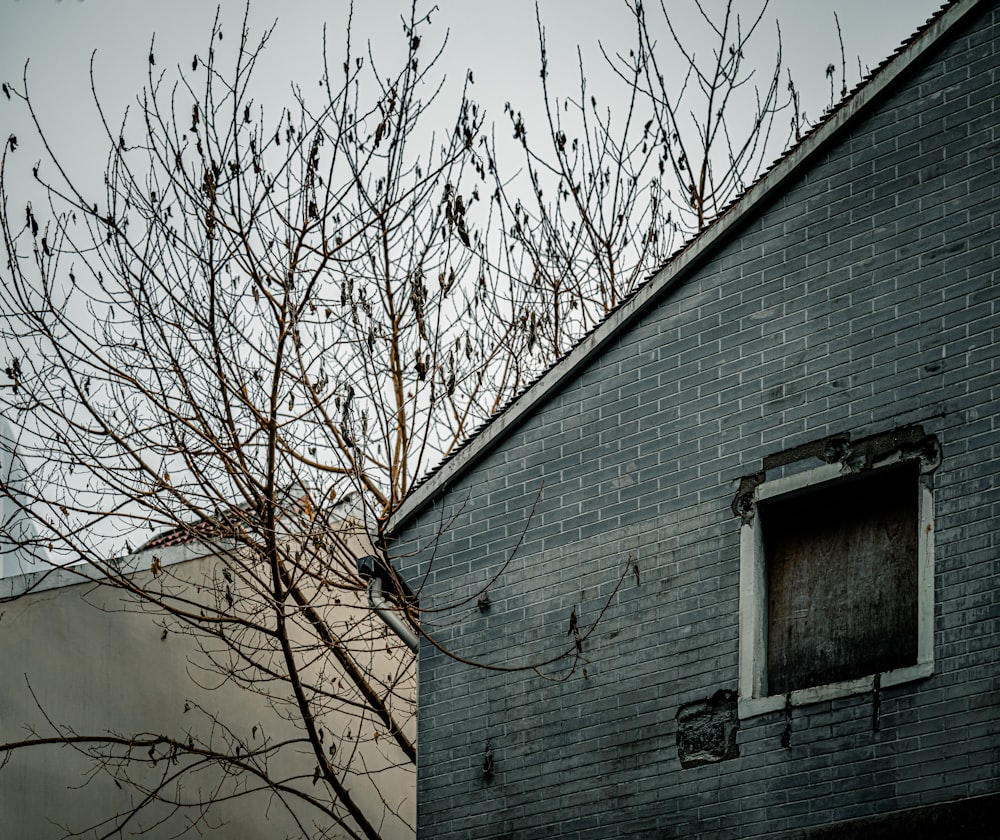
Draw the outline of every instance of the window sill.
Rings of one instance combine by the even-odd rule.
[[[738,706],[739,719],[744,719],[784,709],[787,703],[794,707],[804,706],[815,703],[874,691],[875,683],[875,674],[857,679],[797,690],[787,695],[774,695],[763,697],[740,698]],[[929,661],[879,674],[879,684],[882,689],[919,680],[932,676],[934,672],[934,662]]]

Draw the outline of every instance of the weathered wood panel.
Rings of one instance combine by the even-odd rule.
[[[840,681],[915,664],[917,652],[917,549],[918,481],[915,466],[909,465],[836,481],[796,495],[769,500],[760,505],[768,579],[768,694],[773,694]]]

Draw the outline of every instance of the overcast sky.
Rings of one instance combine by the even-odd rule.
[[[217,5],[209,0],[0,0],[0,80],[19,83],[26,60],[30,59],[29,84],[47,128],[51,131],[59,153],[71,153],[85,165],[102,171],[103,155],[95,161],[86,140],[97,134],[88,80],[88,64],[94,50],[97,87],[110,115],[117,117],[145,84],[149,39],[156,32],[157,67],[189,66],[194,52],[203,52]],[[841,0],[831,3],[808,0],[772,0],[753,61],[773,61],[775,19],[780,21],[785,59],[803,93],[803,104],[811,119],[819,115],[829,98],[825,67],[840,60],[833,14],[837,10],[847,55],[849,87],[857,81],[859,60],[864,70],[885,58],[941,5],[937,0]],[[503,102],[510,101],[528,116],[539,107],[537,35],[534,0],[438,0],[432,23],[439,39],[450,32],[445,59],[453,79],[461,79],[467,67],[475,70],[475,94],[494,120],[502,120]],[[323,24],[327,25],[331,53],[341,54],[348,3],[344,0],[256,0],[251,7],[251,29],[259,31],[277,19],[277,28],[258,82],[260,99],[283,97],[291,81],[314,87],[319,80]],[[632,38],[631,21],[620,0],[542,0],[540,7],[555,81],[566,89],[576,73],[575,45],[580,44],[598,86],[601,74],[598,41],[611,51],[627,50]],[[401,0],[357,2],[354,25],[356,43],[371,40],[376,53],[391,61],[401,44],[400,15],[410,4]],[[683,36],[698,49],[705,30],[695,18],[693,0],[665,0]],[[4,136],[17,130],[23,143],[30,140],[21,114],[0,98],[0,127]],[[234,45],[242,19],[244,3],[222,0],[223,31]],[[758,2],[736,0],[736,7],[745,17],[760,7]],[[723,0],[707,0],[706,7],[714,11],[724,6]]]

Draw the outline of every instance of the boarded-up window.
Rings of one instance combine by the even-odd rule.
[[[918,529],[919,486],[917,464],[913,462],[894,468],[877,470],[760,502],[758,507],[766,567],[767,617],[767,694],[773,695],[888,671],[917,663]]]

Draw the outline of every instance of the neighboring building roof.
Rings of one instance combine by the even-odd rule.
[[[852,124],[863,117],[877,100],[892,90],[895,83],[949,36],[969,16],[992,0],[951,0],[862,81],[808,133],[776,161],[760,178],[716,217],[709,226],[675,252],[668,263],[645,282],[561,358],[476,431],[464,443],[415,486],[387,523],[386,534],[392,534],[481,458],[485,456],[504,435],[570,379],[624,329],[649,309],[665,292],[681,283],[741,224],[762,208]]]
[[[242,505],[217,513],[213,517],[185,522],[178,526],[155,535],[138,549],[136,553],[152,549],[195,544],[206,546],[213,540],[226,537],[227,530],[240,523],[250,523],[258,520],[250,505]],[[306,510],[308,490],[299,486],[282,491],[279,503],[285,510],[295,506]],[[340,521],[346,521],[350,516],[350,510],[354,503],[354,494],[347,494],[339,499],[330,509],[331,513],[338,510]]]
[[[248,506],[217,514],[214,518],[192,521],[159,533],[129,554],[111,560],[109,565],[123,575],[148,570],[154,558],[160,568],[208,556],[218,551],[231,550],[235,543],[227,536],[226,523],[235,523],[243,515],[248,521],[254,518]],[[0,601],[35,592],[100,581],[108,576],[108,570],[87,562],[62,565],[48,564],[25,573],[0,577]],[[371,550],[371,538],[361,522],[350,517],[350,511],[354,504],[354,496],[349,494],[342,497],[330,510],[339,513],[338,523],[343,527],[333,533],[330,549],[337,553],[353,568],[354,558]],[[285,499],[299,505],[301,487],[286,490]]]
[[[169,530],[159,533],[137,549],[137,553],[146,550],[193,544],[205,545],[206,542],[223,534],[226,526],[225,517],[216,518],[187,523]]]

